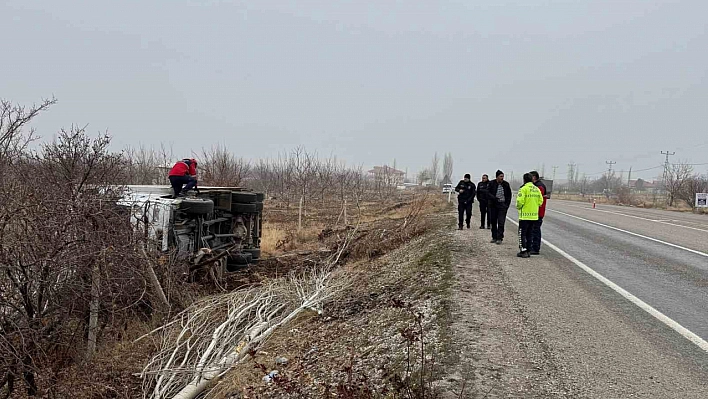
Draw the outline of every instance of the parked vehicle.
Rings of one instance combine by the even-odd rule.
[[[172,189],[168,186],[127,186],[127,191],[118,204],[129,209],[131,220],[137,231],[142,233],[157,246],[158,251],[171,252],[195,265],[206,263],[210,260],[214,260],[228,272],[256,262],[260,259],[260,244],[264,195],[237,187],[200,187],[198,191],[185,198],[172,198]]]
[[[541,180],[544,184],[546,187],[546,194],[550,197],[553,191],[553,180],[549,180],[547,179],[541,178]]]

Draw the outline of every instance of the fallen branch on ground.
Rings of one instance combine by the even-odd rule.
[[[151,334],[162,332],[162,348],[150,361],[140,375],[143,379],[143,390],[145,397],[191,399],[196,397],[220,378],[232,367],[242,361],[250,351],[254,350],[261,344],[279,327],[285,325],[306,309],[318,310],[323,303],[342,288],[347,280],[333,274],[341,256],[355,232],[354,229],[344,240],[337,251],[320,264],[299,275],[292,275],[285,281],[275,280],[269,284],[203,299],[179,314],[176,319],[162,329],[155,330]]]

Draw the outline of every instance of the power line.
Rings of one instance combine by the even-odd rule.
[[[644,169],[635,170],[634,172],[639,172],[651,170],[661,168],[664,166],[662,165],[658,165],[656,166]]]

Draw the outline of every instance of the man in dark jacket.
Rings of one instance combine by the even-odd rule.
[[[458,194],[458,226],[459,230],[463,230],[463,219],[466,212],[466,224],[468,229],[470,228],[472,208],[473,206],[476,188],[474,183],[471,180],[470,174],[465,174],[464,179],[459,182],[455,189]]]
[[[543,223],[543,219],[545,215],[547,199],[549,198],[545,184],[540,179],[539,173],[535,171],[530,172],[534,185],[539,188],[543,197],[543,203],[539,211],[539,216],[538,221],[534,224],[532,242],[530,250],[530,255],[539,255],[541,246],[542,236],[541,228]]]
[[[488,187],[488,195],[489,201],[488,205],[490,209],[492,228],[492,238],[491,242],[501,245],[503,241],[506,217],[512,198],[511,188],[508,182],[504,180],[504,173],[500,170],[496,170],[496,180],[491,181]]]
[[[486,221],[486,228],[491,230],[491,216],[489,215],[490,211],[488,205],[489,200],[488,195],[488,187],[490,183],[487,174],[484,174],[481,181],[477,185],[477,198],[479,206],[480,212],[480,229],[485,229],[485,219]]]

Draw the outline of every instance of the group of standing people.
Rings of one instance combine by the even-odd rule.
[[[472,182],[469,174],[464,174],[464,179],[459,182],[455,189],[458,194],[458,229],[462,230],[465,222],[468,229],[471,228],[471,218],[474,199],[478,200],[480,215],[480,229],[490,229],[492,237],[491,243],[499,245],[503,244],[507,214],[512,202],[512,191],[510,185],[504,178],[504,173],[500,170],[496,170],[495,179],[490,181],[486,173],[476,185]],[[520,250],[517,256],[526,258],[531,256],[540,254],[541,242],[541,226],[545,215],[546,201],[549,197],[545,186],[541,180],[538,172],[533,171],[523,175],[524,183],[518,190],[516,205],[519,215],[519,244]]]

